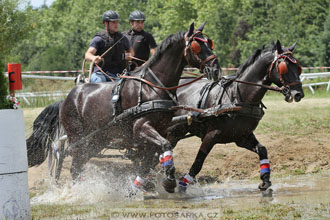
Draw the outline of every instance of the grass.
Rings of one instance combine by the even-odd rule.
[[[93,206],[77,206],[68,204],[62,205],[40,205],[32,207],[32,219],[79,219],[121,219],[125,218],[132,219],[173,219],[176,217],[180,217],[176,219],[189,219],[190,216],[193,219],[201,219],[240,220],[252,220],[261,219],[265,220],[276,219],[329,219],[330,215],[330,203],[321,203],[314,205],[297,204],[293,201],[285,204],[276,204],[262,203],[257,207],[237,210],[227,207],[221,207],[209,208],[205,203],[193,204],[189,203],[179,204],[175,207],[159,207],[151,202],[148,206],[142,201],[135,208],[125,207],[119,208],[107,207],[103,209],[97,205]]]
[[[31,136],[29,135],[33,132],[32,131],[33,122],[38,115],[39,115],[43,108],[24,108],[23,111],[24,111],[25,129],[26,136]]]
[[[41,205],[33,206],[31,207],[32,219],[46,219],[44,218],[51,219],[66,219],[69,217],[73,218],[77,216],[81,216],[86,215],[92,212],[94,208],[89,206],[81,206],[66,204],[62,204],[64,205]]]
[[[23,79],[23,90],[20,92],[31,92],[52,91],[70,91],[75,85],[73,81],[54,80],[40,79]],[[27,101],[22,98],[19,98],[19,101],[22,108],[30,108],[45,107],[57,101],[62,100],[66,97],[64,96],[62,97],[43,97],[29,98],[25,98],[27,99],[29,103],[25,102]],[[34,86],[37,85],[39,86]]]
[[[275,132],[279,134],[284,134],[298,136],[314,133],[324,132],[325,133],[330,133],[330,94],[324,93],[319,93],[313,96],[307,93],[305,98],[298,103],[287,103],[283,100],[283,96],[279,94],[272,94],[268,95],[263,99],[263,103],[269,108],[265,110],[265,114],[257,127],[256,132],[263,133]]]
[[[48,91],[56,91],[60,90],[62,91],[71,90],[75,85],[76,84],[72,81],[55,80],[45,79],[22,79],[23,87],[22,93],[23,92],[29,92]],[[59,75],[62,76],[64,75]]]
[[[225,212],[225,216],[220,217],[220,219],[250,220],[261,219],[265,220],[272,219],[329,219],[330,215],[329,214],[330,203],[321,203],[314,206],[307,206],[300,204],[295,204],[293,201],[292,203],[282,204],[264,204],[257,208],[236,211],[232,210]]]

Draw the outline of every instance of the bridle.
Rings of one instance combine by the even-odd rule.
[[[213,54],[206,58],[207,59],[202,60],[199,58],[198,53],[200,53],[201,49],[201,48],[197,40],[208,44],[211,50],[213,50],[214,46],[214,44],[212,40],[208,38],[208,36],[200,31],[197,31],[188,38],[186,33],[184,37],[186,42],[185,44],[186,46],[184,50],[184,56],[189,66],[191,66],[190,64],[188,52],[189,50],[198,63],[199,61],[200,67],[200,72],[202,73],[205,65],[208,61],[212,60],[212,61],[211,65],[216,59],[216,55]],[[195,36],[199,34],[203,35],[207,37],[207,40],[204,39],[199,37],[197,37]]]
[[[234,79],[230,79],[228,80],[232,81],[249,85],[262,87],[263,88],[274,91],[284,93],[282,94],[286,94],[290,91],[290,86],[295,85],[301,84],[302,83],[298,81],[289,83],[285,83],[282,77],[283,74],[287,74],[288,73],[288,69],[284,59],[288,59],[291,63],[297,64],[298,63],[299,72],[298,73],[300,76],[302,69],[302,67],[297,60],[297,59],[293,58],[292,53],[291,51],[287,51],[282,53],[278,55],[278,51],[275,51],[275,55],[273,60],[268,71],[269,78],[271,77],[271,73],[275,65],[280,78],[280,80],[282,84],[282,87],[278,87],[270,86],[256,83],[248,82]]]
[[[268,72],[270,78],[272,70],[274,67],[275,66],[279,75],[280,81],[283,85],[285,87],[294,85],[301,84],[301,82],[295,81],[297,82],[285,83],[282,76],[283,75],[288,73],[288,68],[285,61],[287,58],[291,63],[299,65],[298,66],[298,75],[300,76],[302,71],[302,67],[297,59],[296,59],[292,56],[292,52],[288,50],[280,54],[279,55],[277,51],[275,51],[275,54],[273,62],[272,62]]]

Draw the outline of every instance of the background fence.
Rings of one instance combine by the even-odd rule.
[[[315,87],[322,86],[326,85],[326,92],[330,91],[330,72],[314,72],[310,73],[303,73],[300,77],[304,87],[308,87],[308,88],[314,95],[315,91]],[[39,101],[35,98],[42,98],[47,99],[53,101],[58,99],[59,97],[63,98],[69,93],[69,89],[68,91],[50,91],[28,92],[24,92],[16,93],[16,97],[22,99],[20,100],[24,101],[28,106]],[[22,72],[22,79],[38,79],[63,80],[74,81],[77,77],[67,76],[60,76],[42,75],[45,74],[64,74],[69,75],[67,74],[73,75],[71,74],[77,75],[81,73],[81,70],[75,70],[71,71],[28,71]],[[306,71],[321,70],[325,70],[325,71],[330,69],[330,67],[305,67],[302,69]],[[237,69],[239,68],[222,68],[226,75],[238,70]],[[186,68],[187,71],[195,71],[198,69],[192,68]],[[4,75],[8,77],[8,72]],[[318,79],[317,82],[312,82],[316,80],[314,79]]]

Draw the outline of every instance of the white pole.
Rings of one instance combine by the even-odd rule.
[[[0,220],[15,219],[30,219],[30,204],[28,186],[28,177],[27,172],[28,168],[27,161],[27,154],[25,136],[25,128],[23,112],[22,110],[0,110]]]

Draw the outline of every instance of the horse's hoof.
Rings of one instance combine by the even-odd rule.
[[[274,191],[270,188],[266,189],[268,190],[261,191],[262,197],[268,198],[266,197],[271,198],[272,198],[273,192]]]
[[[174,179],[164,178],[162,182],[162,185],[165,190],[169,193],[174,193],[176,185],[176,180]]]
[[[180,193],[186,193],[187,187],[188,186],[183,186],[179,184],[179,185],[178,189]]]
[[[268,189],[272,184],[271,185],[271,181],[264,181],[266,182],[261,182],[263,183],[259,184],[258,188],[262,191],[264,191]]]
[[[154,183],[150,182],[147,182],[143,187],[146,192],[155,192],[156,191],[156,187]]]

